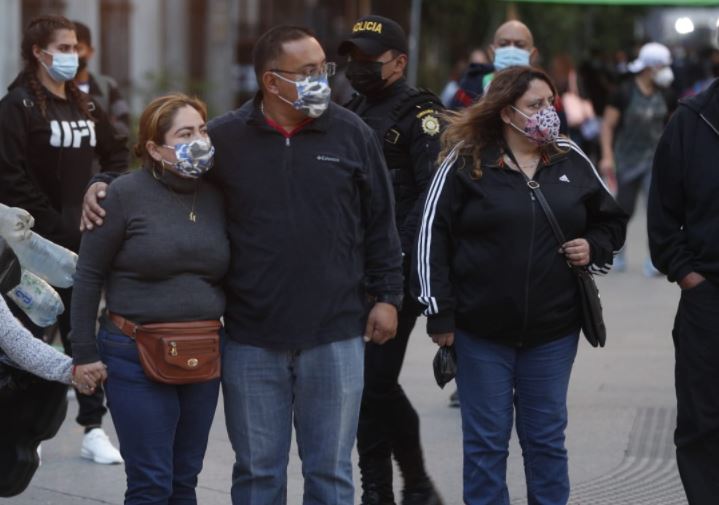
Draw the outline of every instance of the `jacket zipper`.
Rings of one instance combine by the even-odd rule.
[[[536,198],[530,189],[529,194],[531,200],[532,218],[531,234],[528,254],[527,267],[525,279],[524,308],[522,330],[522,336],[517,344],[521,348],[523,345],[528,323],[529,298],[530,284],[530,272],[532,260],[536,223]]]
[[[718,136],[719,134],[719,129],[717,129],[701,112],[699,115],[707,124]]]

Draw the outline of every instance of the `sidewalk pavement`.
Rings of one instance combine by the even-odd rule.
[[[677,475],[671,436],[676,416],[673,383],[673,353],[671,330],[679,292],[663,278],[646,279],[642,276],[641,265],[647,249],[642,216],[637,216],[631,227],[627,272],[611,274],[599,280],[608,331],[608,343],[605,349],[592,349],[582,338],[570,385],[567,441],[573,490],[570,503],[578,505],[682,505],[686,503]],[[447,505],[462,504],[462,454],[459,410],[448,408],[448,397],[455,385],[440,390],[434,382],[430,363],[436,349],[424,332],[424,321],[420,320],[411,339],[401,381],[419,414],[427,467]],[[123,467],[98,465],[79,458],[82,429],[73,421],[78,406],[72,398],[66,422],[55,439],[43,443],[42,464],[29,488],[20,496],[0,502],[16,505],[122,504],[124,488]],[[220,404],[212,430],[204,469],[199,479],[198,502],[202,505],[229,504],[230,477],[233,455],[224,426],[224,415]],[[508,483],[513,505],[527,503],[520,449],[513,433],[508,468]],[[288,504],[300,504],[302,493],[301,471],[297,451],[293,446],[288,472]],[[117,441],[108,415],[105,427],[112,439]],[[359,485],[358,471],[355,463],[355,483]],[[399,497],[400,481],[396,485]]]

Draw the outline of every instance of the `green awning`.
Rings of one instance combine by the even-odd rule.
[[[624,5],[647,6],[674,6],[678,7],[685,6],[708,6],[719,7],[719,0],[504,0],[505,2],[540,3],[569,4],[574,4],[579,5],[583,4],[606,5]]]

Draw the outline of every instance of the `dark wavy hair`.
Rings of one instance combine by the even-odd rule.
[[[557,90],[550,77],[543,71],[535,67],[517,66],[497,72],[484,96],[474,104],[460,111],[446,113],[444,118],[447,124],[441,138],[440,162],[445,159],[454,146],[463,141],[459,155],[469,155],[473,158],[472,177],[477,178],[482,177],[481,156],[483,150],[491,146],[505,146],[504,125],[500,115],[504,109],[515,104],[529,88],[531,81],[539,79],[546,83],[556,96]],[[559,151],[554,142],[541,149]]]
[[[23,80],[27,83],[36,102],[43,116],[46,117],[47,109],[47,94],[38,78],[39,63],[33,52],[33,45],[45,49],[54,40],[57,31],[65,29],[75,31],[75,25],[69,20],[61,16],[48,16],[38,16],[31,20],[24,32],[21,47],[21,54],[24,61],[24,67],[22,73]],[[93,119],[90,109],[89,97],[80,91],[72,80],[65,82],[65,88],[69,101],[75,105],[87,119]]]

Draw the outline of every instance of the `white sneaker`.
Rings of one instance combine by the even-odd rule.
[[[95,428],[84,435],[80,453],[81,457],[92,460],[96,463],[101,464],[115,464],[124,463],[120,453],[112,444],[107,435],[102,428]]]

